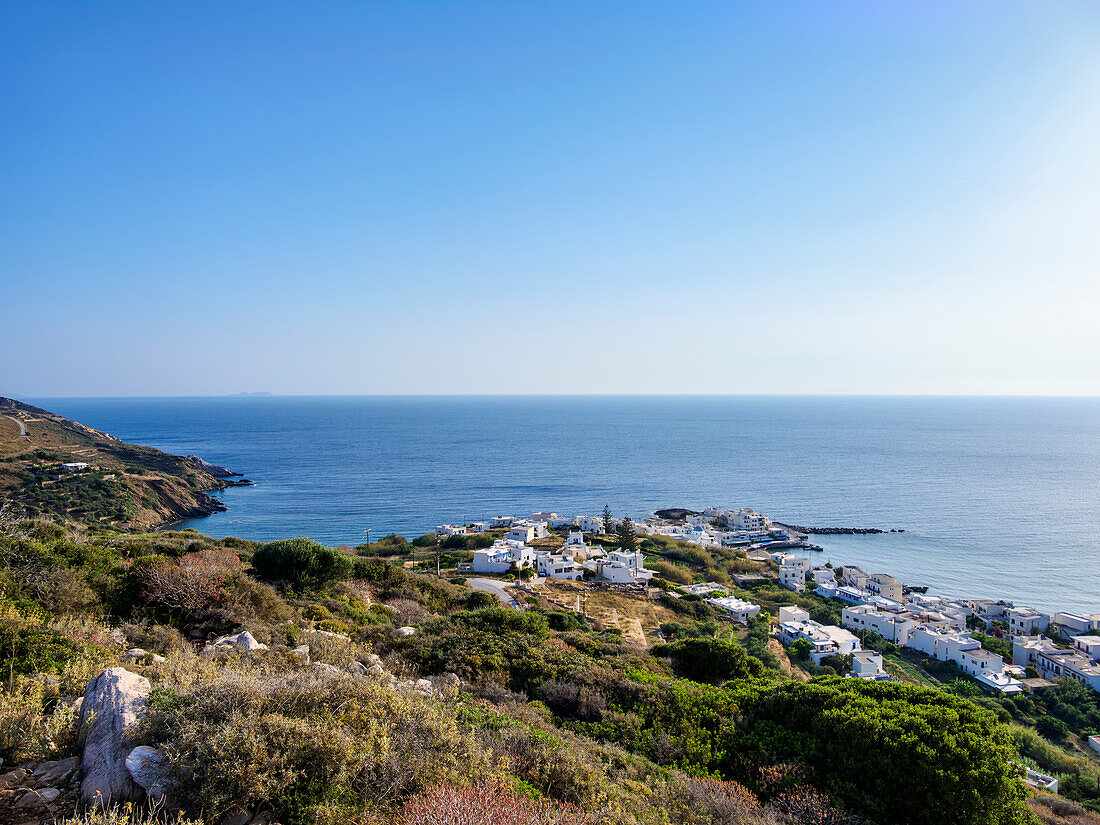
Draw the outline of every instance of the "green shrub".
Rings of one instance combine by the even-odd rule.
[[[252,567],[260,577],[268,581],[282,582],[292,589],[299,591],[321,589],[339,580],[352,577],[354,570],[352,559],[341,552],[305,538],[297,538],[272,542],[262,546],[252,557]]]
[[[702,682],[717,682],[733,679],[742,679],[760,675],[764,669],[759,660],[751,656],[741,647],[723,640],[698,638],[680,641],[674,644],[657,646],[653,650],[654,655],[671,657],[678,673],[686,678]]]
[[[775,687],[752,682],[735,688],[734,697],[749,723],[738,730],[722,772],[733,777],[750,765],[792,762],[806,766],[811,781],[834,800],[879,822],[919,825],[1002,825],[1031,822],[1022,802],[1026,794],[1010,762],[1014,752],[1008,729],[991,713],[960,697],[916,686],[831,677],[810,683],[786,682]]]

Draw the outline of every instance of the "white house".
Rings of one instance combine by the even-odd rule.
[[[781,606],[779,610],[778,619],[779,623],[790,622],[797,622],[801,623],[808,622],[810,617],[808,611],[800,607],[794,606]]]
[[[474,551],[471,568],[474,572],[489,573],[502,573],[509,572],[513,563],[518,568],[533,567],[535,562],[535,552],[523,543],[507,539],[499,539],[490,548]]]
[[[862,590],[866,589],[867,582],[869,578],[868,574],[859,567],[852,565],[844,565],[839,580],[841,584]]]
[[[437,536],[465,535],[467,532],[467,527],[464,525],[446,524],[435,527]]]
[[[860,651],[852,653],[852,666],[851,677],[868,680],[885,681],[889,679],[883,668],[883,662],[882,655],[873,651]]]
[[[766,531],[770,528],[771,524],[770,520],[764,515],[755,511],[750,508],[740,508],[728,521],[732,526],[740,530],[759,531]]]
[[[868,592],[852,586],[845,585],[837,588],[835,596],[838,599],[852,605],[863,605],[868,603],[871,597]]]
[[[887,640],[899,645],[905,645],[910,635],[919,625],[906,615],[881,610],[869,605],[856,605],[843,609],[842,614],[842,625],[852,630],[872,630]]]
[[[877,573],[868,577],[864,588],[873,595],[890,599],[899,602],[903,600],[903,585],[887,573]]]
[[[833,655],[843,656],[855,653],[861,649],[858,638],[849,631],[839,627],[823,624],[808,620],[793,620],[780,623],[778,633],[780,640],[788,645],[799,639],[807,639],[811,644],[810,661],[819,666],[824,658]]]
[[[62,470],[69,473],[74,473],[81,472],[88,469],[89,464],[82,462],[72,462],[68,463],[63,463],[61,466]]]
[[[578,527],[584,532],[600,534],[604,534],[604,524],[602,516],[582,516],[577,519]],[[621,524],[621,519],[613,517],[611,520],[611,525],[613,530]]]
[[[1088,616],[1083,616],[1076,614],[1061,612],[1054,614],[1050,621],[1054,624],[1058,625],[1070,634],[1082,634],[1087,632],[1100,626],[1100,614],[1095,614]]]
[[[513,526],[506,535],[506,539],[526,543],[538,538],[542,538],[549,535],[549,531],[545,522],[537,522]]]
[[[779,579],[781,585],[796,592],[801,592],[805,591],[806,575],[811,567],[811,561],[807,558],[788,555],[783,560],[779,569]]]
[[[756,615],[760,612],[760,606],[731,596],[708,599],[705,601],[725,611],[733,618],[743,624],[747,624],[749,618]]]
[[[721,534],[721,543],[723,547],[732,548],[745,546],[751,544],[751,539],[748,533],[744,531],[730,531]]]
[[[469,532],[474,533],[481,533],[488,532],[491,528],[489,522],[475,522],[469,525]]]
[[[1076,636],[1071,639],[1074,649],[1086,656],[1094,661],[1100,659],[1100,637],[1091,635],[1086,636]]]
[[[1029,636],[1038,635],[1046,631],[1050,622],[1050,616],[1029,607],[1013,607],[1005,610],[1005,614],[1008,620],[1010,636]]]
[[[557,579],[580,580],[583,575],[583,569],[568,553],[554,554],[546,552],[541,552],[536,554],[537,573],[541,576]]]
[[[1059,789],[1059,783],[1057,779],[1029,768],[1025,768],[1025,773],[1023,778],[1023,782],[1028,785],[1037,788],[1049,791],[1056,794]]]
[[[1094,664],[1090,658],[1073,649],[1058,648],[1045,637],[1013,637],[1013,663],[1022,666],[1032,665],[1037,669],[1042,678],[1050,680],[1065,678],[1073,679],[1100,692],[1100,665]]]
[[[552,519],[557,519],[559,514],[552,512],[535,512],[530,518],[530,522],[543,523],[549,522]]]
[[[558,529],[566,527],[573,527],[576,518],[567,516],[556,516],[547,520],[547,523],[550,529]]]
[[[607,559],[596,562],[596,569],[598,578],[615,583],[624,583],[647,582],[655,573],[644,568],[643,554],[639,551],[628,553],[617,551],[608,552]]]
[[[1022,684],[1005,673],[1004,660],[999,656],[982,648],[980,643],[965,632],[937,630],[921,626],[914,630],[906,645],[942,661],[953,661],[963,671],[987,687],[1002,693],[1008,694],[1022,692]]]
[[[513,516],[497,516],[490,519],[490,525],[491,529],[495,529],[510,528],[515,520]]]

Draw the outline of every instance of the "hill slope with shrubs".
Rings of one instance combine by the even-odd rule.
[[[962,697],[914,686],[863,682],[831,676],[795,683],[751,653],[746,639],[684,638],[646,651],[572,613],[535,608],[512,612],[457,579],[449,580],[394,564],[368,546],[355,556],[302,539],[265,544],[208,538],[192,531],[131,535],[38,521],[5,523],[0,540],[0,649],[4,650],[0,712],[0,756],[5,767],[80,756],[73,701],[105,667],[121,665],[151,682],[148,706],[128,734],[128,746],[156,748],[166,759],[165,798],[151,813],[146,802],[104,815],[76,804],[49,815],[75,823],[138,822],[153,818],[210,823],[623,823],[698,825],[833,823],[1003,825],[1036,821],[1017,775],[1013,734],[992,711]],[[258,644],[248,650],[209,644],[242,630]]]

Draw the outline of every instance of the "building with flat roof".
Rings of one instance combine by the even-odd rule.
[[[733,596],[706,599],[707,602],[723,610],[733,618],[743,624],[747,624],[749,618],[756,615],[760,612],[760,606]]]
[[[1054,680],[1063,678],[1072,679],[1090,687],[1094,690],[1100,692],[1100,666],[1087,656],[1072,648],[1060,648],[1044,637],[1038,636],[1013,638],[1013,660],[1016,665],[1023,666],[1032,665],[1043,679]]]

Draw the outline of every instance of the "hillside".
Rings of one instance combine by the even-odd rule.
[[[184,531],[136,535],[35,521],[0,522],[0,636],[7,660],[0,684],[0,825],[150,825],[154,822],[255,825],[488,825],[646,825],[1000,825],[1097,823],[1090,813],[1064,797],[1027,794],[1010,761],[1020,758],[1001,704],[916,685],[876,683],[819,674],[810,681],[793,680],[764,649],[770,618],[735,627],[697,597],[591,591],[591,613],[616,611],[620,628],[528,596],[510,611],[448,569],[436,577],[434,548],[393,535],[346,553],[303,539],[260,544]],[[108,817],[86,811],[80,798],[134,804]],[[631,639],[622,616],[636,617],[650,639]],[[461,561],[469,551],[452,546],[445,561]],[[1078,777],[1082,796],[1092,777]]]
[[[186,458],[165,453],[152,448],[123,442],[111,435],[53,413],[9,398],[0,397],[0,499],[8,500],[20,515],[52,515],[124,530],[148,531],[183,519],[208,515],[225,507],[207,493],[222,489],[231,483]],[[61,470],[62,463],[87,463],[88,469],[72,473]]]

